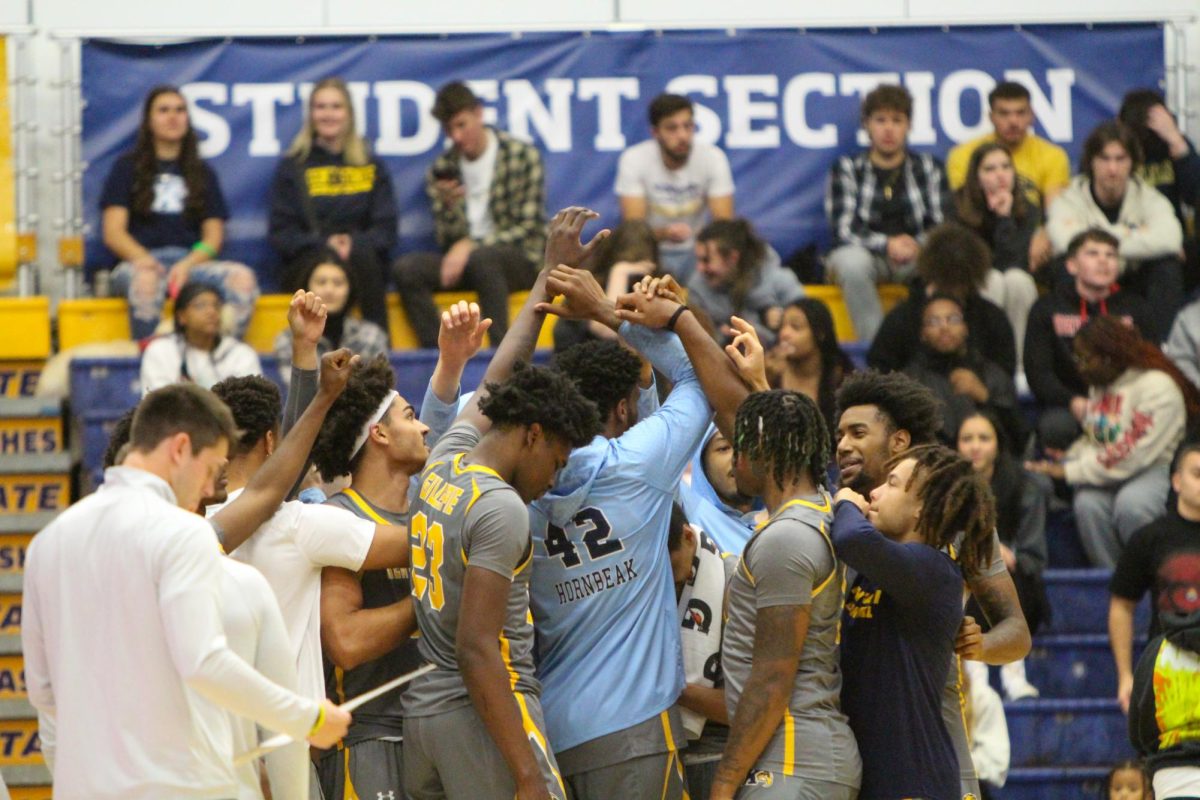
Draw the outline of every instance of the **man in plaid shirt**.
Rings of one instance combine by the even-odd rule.
[[[870,141],[870,150],[855,157],[841,156],[832,168],[826,195],[826,212],[832,228],[834,248],[826,257],[827,270],[841,288],[859,340],[867,343],[875,337],[883,316],[876,288],[878,282],[907,280],[913,273],[925,232],[942,222],[952,202],[941,162],[932,156],[912,153],[907,150],[907,136],[911,125],[912,95],[899,85],[881,85],[864,97],[861,119]]]
[[[436,348],[440,319],[431,294],[440,290],[472,289],[477,292],[482,313],[491,318],[490,341],[497,344],[507,331],[509,293],[532,287],[545,245],[544,170],[538,149],[484,123],[482,103],[464,82],[451,82],[438,91],[432,111],[453,145],[435,160],[426,176],[426,190],[432,206],[436,237],[442,253],[416,253],[400,258],[394,272],[406,314],[423,348]]]

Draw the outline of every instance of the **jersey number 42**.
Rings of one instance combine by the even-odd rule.
[[[561,557],[565,567],[569,568],[579,566],[582,562],[575,543],[580,540],[587,550],[589,558],[593,561],[623,550],[624,546],[619,539],[610,538],[612,527],[604,514],[599,508],[588,507],[579,511],[567,526],[570,531],[548,523],[545,544],[548,555]]]

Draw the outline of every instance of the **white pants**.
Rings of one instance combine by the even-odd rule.
[[[980,292],[982,296],[1003,309],[1013,330],[1016,347],[1018,370],[1023,371],[1023,348],[1028,316],[1032,306],[1038,298],[1038,291],[1033,276],[1026,270],[1014,267],[1003,270],[995,269],[990,270],[985,286]]]

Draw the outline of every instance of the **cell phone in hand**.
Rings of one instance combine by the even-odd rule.
[[[454,164],[444,164],[435,167],[432,171],[432,175],[435,180],[442,181],[453,181],[462,182],[462,174],[460,168]]]

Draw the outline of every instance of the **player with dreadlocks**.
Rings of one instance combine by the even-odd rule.
[[[410,489],[430,454],[425,438],[438,439],[450,420],[429,410],[444,399],[435,397],[439,388],[453,398],[463,366],[479,349],[490,321],[480,319],[479,305],[459,302],[443,313],[439,341],[439,370],[449,371],[449,380],[436,373],[419,419],[412,405],[393,389],[395,377],[390,363],[384,355],[358,366],[330,414],[313,450],[313,461],[326,481],[350,474],[350,486],[328,499],[327,503],[379,524],[407,526]],[[420,667],[421,659],[411,635],[416,629],[408,569],[376,569],[356,572],[336,565],[322,569],[320,608],[321,638],[324,650],[327,697],[339,704]],[[403,712],[400,692],[391,692],[359,708],[342,748],[324,754],[316,765],[325,798],[402,796],[403,792]]]
[[[886,463],[915,446],[933,444],[942,425],[937,401],[928,388],[903,373],[882,373],[870,370],[849,375],[838,391],[838,420],[836,450],[842,485],[864,496],[887,479]],[[965,617],[958,638],[957,657],[1000,666],[1026,657],[1031,645],[1031,636],[1020,605],[1014,582],[1004,563],[996,534],[992,536],[991,558],[981,571],[963,578],[991,627],[984,633],[973,618]],[[981,796],[963,716],[959,662],[956,657],[947,671],[942,703],[943,719],[953,741],[959,766],[961,787],[959,797]]]
[[[962,579],[977,576],[991,558],[991,540],[997,519],[990,489],[965,458],[940,445],[913,448],[890,462],[886,481],[871,492],[869,503],[851,488],[837,493],[832,537],[839,556],[858,576],[846,600],[841,662],[843,675],[842,702],[862,755],[862,798],[924,797],[933,800],[952,800],[962,796],[954,746],[939,708],[962,617]]]
[[[824,485],[829,445],[825,420],[813,400],[793,391],[775,390],[750,394],[738,409],[733,430],[734,461],[738,492],[763,498],[770,515],[746,544],[729,587],[722,657],[731,730],[714,782],[711,798],[821,798],[849,800],[857,795],[861,768],[855,740],[841,707],[837,641],[842,602],[843,572],[831,542],[832,503]]]

